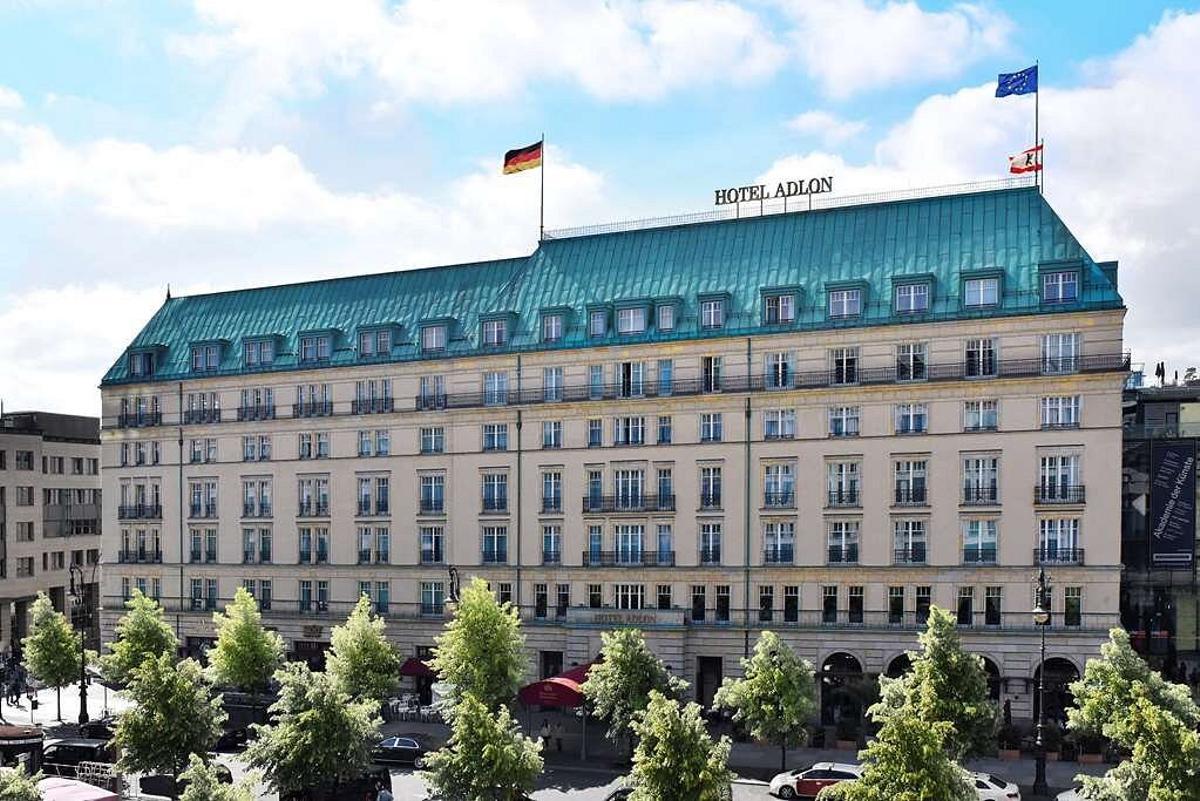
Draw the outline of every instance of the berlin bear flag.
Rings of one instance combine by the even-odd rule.
[[[1042,171],[1042,145],[1038,145],[1022,152],[1008,157],[1009,163],[1009,173],[1020,174]]]

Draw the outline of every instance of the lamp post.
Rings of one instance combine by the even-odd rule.
[[[1033,793],[1038,796],[1046,796],[1049,792],[1046,779],[1046,752],[1044,736],[1045,720],[1044,690],[1045,684],[1045,662],[1046,646],[1045,633],[1051,618],[1047,594],[1048,588],[1044,568],[1040,568],[1037,580],[1037,591],[1033,617],[1035,623],[1041,629],[1040,648],[1040,659],[1038,671],[1038,718],[1036,730],[1036,760]]]
[[[86,640],[88,617],[89,612],[84,581],[84,570],[82,564],[71,564],[70,569],[70,595],[72,599],[75,618],[80,631],[80,706],[78,721],[81,726],[89,721],[87,702],[86,649]],[[94,582],[95,574],[95,566],[93,566],[92,577]]]

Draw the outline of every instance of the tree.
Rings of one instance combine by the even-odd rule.
[[[1200,710],[1185,686],[1168,682],[1148,665],[1130,646],[1128,633],[1113,628],[1099,658],[1089,660],[1081,679],[1071,685],[1076,705],[1068,711],[1068,728],[1084,734],[1101,734],[1129,750],[1132,757],[1098,779],[1080,776],[1087,798],[1102,801],[1131,798],[1142,798],[1157,801],[1180,799],[1200,799],[1200,779],[1195,766],[1200,763],[1200,738],[1195,731],[1200,725]]]
[[[6,768],[0,767],[0,799],[7,801],[43,801],[42,795],[37,786],[42,777],[40,773],[30,777],[23,768]]]
[[[102,668],[107,679],[120,684],[127,684],[134,670],[148,657],[155,658],[165,654],[174,655],[178,653],[178,639],[170,626],[164,619],[162,607],[155,600],[146,596],[139,589],[134,589],[132,596],[125,604],[128,611],[117,623],[115,640],[110,646],[110,653],[101,659]]]
[[[483,579],[476,577],[463,592],[453,618],[437,638],[431,667],[450,687],[454,700],[469,693],[493,711],[514,697],[525,675],[526,661],[518,611],[510,604],[499,604]]]
[[[273,674],[283,662],[285,647],[280,635],[263,629],[261,615],[255,598],[244,588],[239,588],[224,613],[214,613],[213,620],[218,635],[215,647],[209,653],[209,673],[217,685],[233,687],[253,694],[266,689]]]
[[[485,799],[521,799],[532,790],[534,782],[542,769],[541,744],[522,735],[520,727],[505,704],[494,713],[470,692],[460,695],[451,720],[451,737],[445,746],[425,758],[426,778],[434,795],[452,801],[475,801]]]
[[[652,689],[646,708],[631,724],[638,738],[630,779],[634,790],[630,801],[674,801],[678,799],[694,799],[698,801],[723,801],[729,797],[729,789],[733,774],[726,768],[731,746],[728,738],[724,737],[714,743],[708,733],[698,704],[690,703],[682,707],[677,700]]]
[[[814,712],[816,692],[813,665],[798,656],[773,632],[764,630],[760,635],[751,658],[741,660],[744,677],[738,679],[726,678],[715,696],[714,706],[733,710],[733,720],[742,723],[753,737],[780,744],[781,771],[786,770],[786,753],[789,746],[802,746],[807,736],[804,725]]]
[[[25,666],[32,677],[56,690],[58,709],[58,720],[62,721],[61,700],[61,688],[81,678],[81,641],[79,633],[72,628],[65,615],[54,610],[53,605],[48,596],[44,593],[39,593],[31,608],[30,634],[22,641]]]
[[[926,630],[919,635],[920,650],[908,653],[912,666],[908,673],[897,679],[880,678],[881,703],[875,706],[875,719],[882,721],[891,711],[910,705],[918,716],[928,722],[945,722],[953,726],[946,738],[951,755],[959,760],[991,752],[996,740],[997,726],[997,708],[990,698],[986,672],[981,658],[963,649],[954,617],[947,611],[937,607],[931,607]]]
[[[607,737],[614,742],[633,733],[632,724],[638,714],[647,707],[651,691],[656,690],[669,697],[676,697],[687,687],[687,683],[669,674],[665,665],[647,646],[641,632],[635,629],[619,629],[602,634],[601,660],[591,667],[582,688],[585,696],[592,707],[594,716],[608,722]]]
[[[944,721],[929,721],[922,717],[914,705],[906,705],[888,713],[875,741],[859,754],[864,770],[859,780],[838,783],[822,790],[817,797],[818,801],[974,801],[976,794],[962,769],[952,762],[947,752],[947,739],[953,732],[953,725]]]
[[[121,755],[119,763],[122,771],[170,775],[175,780],[185,768],[191,755],[207,753],[219,737],[227,714],[222,710],[220,697],[214,695],[200,665],[193,658],[176,662],[172,653],[147,659],[133,671],[127,694],[133,705],[120,716],[114,737]]]
[[[180,783],[186,786],[180,796],[180,801],[255,801],[256,796],[252,782],[246,778],[237,784],[226,784],[221,782],[213,765],[208,763],[197,754],[191,754],[188,769],[181,774]]]
[[[275,673],[275,678],[281,686],[279,699],[270,709],[274,722],[267,725],[255,724],[256,738],[246,751],[249,765],[264,771],[268,784],[282,796],[311,788],[332,788],[362,775],[371,760],[371,751],[379,735],[378,702],[373,700],[354,701],[327,673],[312,673],[304,663],[289,663]]]
[[[331,635],[331,650],[326,663],[326,671],[331,674],[343,690],[355,699],[381,699],[392,695],[399,686],[400,656],[385,636],[385,621],[372,614],[370,598],[363,594],[345,623],[334,628]]]

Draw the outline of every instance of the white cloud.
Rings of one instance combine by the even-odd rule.
[[[913,0],[887,0],[881,3],[864,0],[777,0],[796,27],[789,37],[797,58],[830,97],[845,98],[865,90],[954,76],[969,64],[1005,50],[1014,27],[1007,16],[976,3],[959,3],[944,11],[924,11]]]
[[[22,96],[16,90],[0,85],[0,111],[18,110],[24,107],[24,102]]]
[[[1200,71],[1194,55],[1200,48],[1200,14],[1169,14],[1118,56],[1089,65],[1087,85],[1062,89],[1042,81],[1041,132],[1046,141],[1046,196],[1094,258],[1120,260],[1120,289],[1130,310],[1126,320],[1126,341],[1138,359],[1186,365],[1200,361],[1200,318],[1196,314],[1195,298],[1200,296],[1200,273],[1195,268],[1195,253],[1200,252],[1200,228],[1193,217],[1200,206],[1200,152],[1194,146],[1195,131],[1200,130],[1200,95],[1194,90]],[[765,183],[783,176],[836,173],[840,193],[954,183],[1006,176],[1006,156],[1029,145],[1033,138],[1032,97],[996,99],[991,83],[928,98],[878,143],[872,161],[848,165],[821,151],[783,158],[767,171]]]
[[[787,122],[787,127],[796,132],[818,137],[827,145],[836,145],[858,136],[867,130],[868,126],[866,122],[861,120],[846,120],[833,113],[823,110],[814,110],[801,113]]]

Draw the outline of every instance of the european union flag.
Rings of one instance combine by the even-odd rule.
[[[1038,66],[1035,65],[1017,72],[999,74],[997,88],[995,94],[997,98],[1011,95],[1019,95],[1038,92]]]

